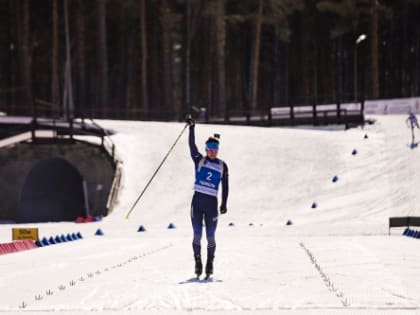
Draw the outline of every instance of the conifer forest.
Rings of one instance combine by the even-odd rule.
[[[248,113],[257,113],[275,107],[303,104],[328,104],[358,102],[363,99],[382,99],[420,96],[420,0],[151,0],[0,0],[0,111],[9,115],[36,115],[50,117],[83,117],[152,120],[182,120],[189,112],[205,109],[208,115],[220,118]]]

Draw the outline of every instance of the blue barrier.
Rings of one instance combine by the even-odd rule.
[[[43,246],[47,246],[50,245],[50,244],[47,238],[44,237],[41,241],[41,242]]]
[[[95,232],[95,235],[99,236],[103,236],[105,234],[103,232],[100,228],[96,230],[98,231]]]
[[[60,243],[72,241],[80,239],[82,239],[82,236],[79,231],[76,235],[76,233],[71,233],[73,234],[68,233],[66,237],[63,233],[61,236],[57,235],[55,237],[51,236],[49,238],[45,237],[39,240],[37,240],[33,243],[38,247],[41,247],[58,244]]]
[[[405,229],[402,234],[403,235],[408,237],[417,238],[415,239],[420,239],[420,231],[416,230],[413,230],[409,228],[405,228]]]

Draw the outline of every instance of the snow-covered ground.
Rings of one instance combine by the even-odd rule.
[[[0,256],[0,313],[51,314],[277,314],[420,314],[420,240],[403,236],[397,228],[388,237],[388,221],[390,216],[420,216],[420,148],[410,149],[411,132],[405,124],[405,116],[370,116],[376,120],[376,124],[344,131],[308,128],[269,128],[196,125],[197,146],[203,151],[204,140],[214,132],[221,133],[221,148],[219,156],[228,163],[230,176],[230,191],[227,214],[219,217],[215,271],[212,281],[193,281],[192,232],[189,215],[193,180],[193,164],[189,155],[186,131],[127,221],[126,214],[183,127],[180,123],[102,121],[100,125],[117,131],[112,137],[123,163],[123,185],[117,209],[101,222],[85,224],[65,223],[30,224],[25,226],[38,227],[41,238],[80,231],[85,239],[22,252]],[[12,225],[0,225],[0,242],[10,242]],[[98,227],[104,232],[103,236],[94,236]],[[146,228],[146,232],[136,232],[140,224]],[[167,229],[172,222],[177,228]]]

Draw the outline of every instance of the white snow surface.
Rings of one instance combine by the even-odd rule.
[[[405,123],[405,116],[369,116],[376,120],[375,124],[353,129],[327,128],[270,128],[204,125],[196,125],[196,143],[202,153],[206,138],[216,132],[221,134],[220,158],[226,161],[229,167],[230,189],[227,214],[219,216],[216,238],[217,244],[214,274],[211,281],[194,281],[190,211],[194,170],[188,147],[188,128],[175,147],[128,219],[124,217],[185,125],[180,123],[100,121],[100,125],[117,131],[112,137],[123,165],[123,184],[116,209],[101,222],[78,224],[69,222],[16,225],[0,224],[0,243],[10,242],[12,227],[38,227],[41,238],[81,231],[84,239],[0,256],[0,314],[169,314],[420,314],[420,240],[404,236],[401,228],[388,231],[389,216],[420,216],[420,148],[410,149],[411,134]],[[99,228],[105,233],[102,237],[93,235]],[[202,246],[205,260],[206,239],[203,235]],[[146,232],[136,232],[140,224],[146,228]],[[167,229],[172,222],[177,228]],[[331,182],[335,175],[339,181]],[[310,208],[315,201],[317,208]]]

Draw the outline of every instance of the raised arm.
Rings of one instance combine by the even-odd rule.
[[[193,160],[195,162],[200,159],[202,158],[202,156],[197,147],[195,143],[195,135],[194,128],[195,128],[194,124],[189,126],[189,145],[191,157]]]

